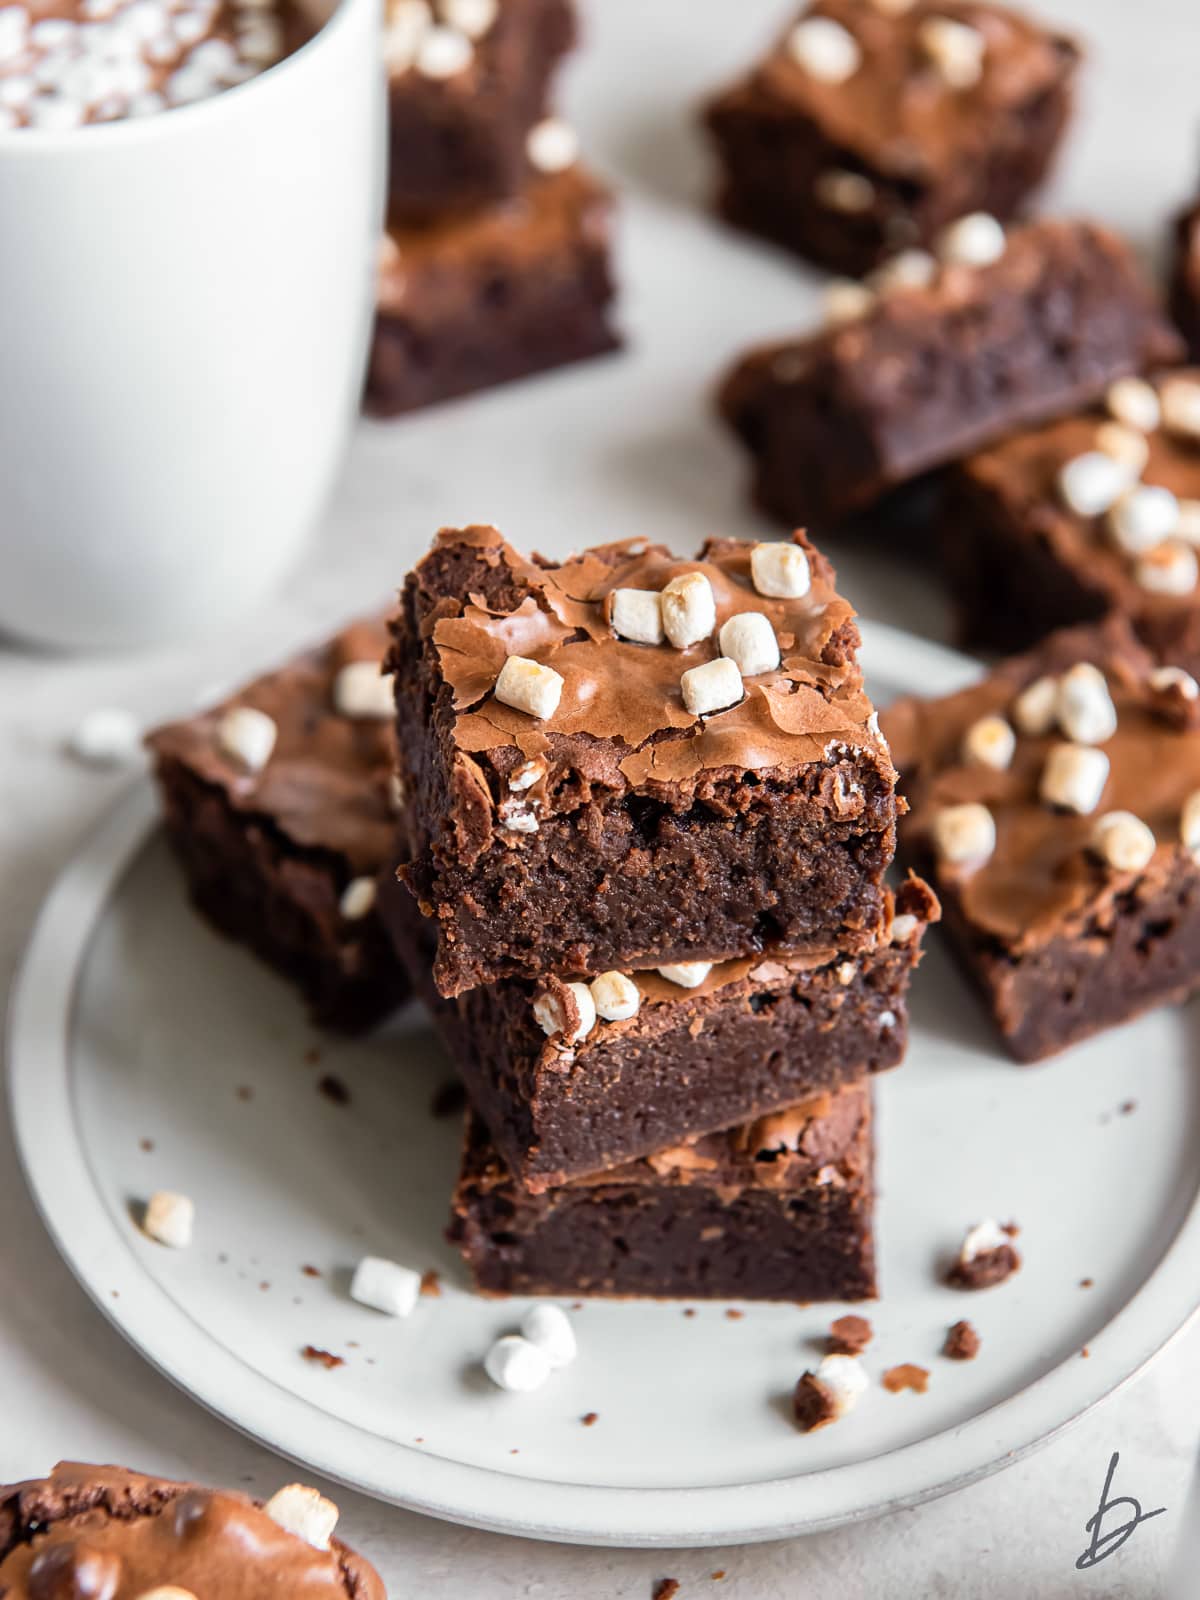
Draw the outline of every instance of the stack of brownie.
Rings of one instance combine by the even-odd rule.
[[[400,881],[384,877],[379,910],[458,1067],[471,1104],[452,1229],[480,1289],[495,1292],[859,1299],[875,1293],[870,1074],[902,1059],[907,982],[936,902],[918,879],[893,894],[883,884],[895,843],[895,772],[856,664],[857,630],[828,563],[804,538],[764,546],[714,539],[691,561],[637,539],[603,546],[558,563],[522,557],[491,527],[444,531],[406,583],[388,660],[396,692]]]
[[[613,290],[609,269],[609,193],[580,167],[574,130],[550,111],[549,96],[555,69],[576,40],[573,0],[389,0],[384,45],[389,84],[390,162],[387,229],[380,248],[375,335],[367,387],[368,406],[379,415],[394,415],[616,347],[608,316]]]

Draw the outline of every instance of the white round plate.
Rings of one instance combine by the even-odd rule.
[[[839,1308],[709,1304],[592,1302],[575,1312],[581,1355],[535,1395],[507,1395],[492,1388],[477,1365],[490,1340],[516,1323],[522,1305],[473,1297],[441,1232],[456,1164],[457,1119],[435,1120],[429,1104],[449,1072],[420,1015],[410,1013],[365,1043],[316,1038],[288,988],[193,917],[157,827],[150,786],[133,788],[66,870],[44,909],[17,986],[11,1020],[10,1083],[17,1135],[30,1184],[59,1248],[97,1304],[154,1365],[227,1421],[314,1470],[386,1500],[463,1523],[530,1536],[593,1544],[690,1546],[790,1536],[913,1504],[1014,1461],[1134,1374],[1191,1316],[1200,1282],[1195,1011],[1164,1009],[1037,1069],[1019,1069],[1001,1053],[973,999],[935,943],[916,981],[909,1062],[878,1082],[882,1301],[868,1310],[877,1335],[865,1359],[873,1374],[905,1361],[930,1369],[928,1393],[870,1391],[850,1418],[805,1437],[789,1421],[789,1393]],[[876,697],[956,688],[978,670],[961,658],[882,626],[867,627],[866,660]],[[989,1215],[1019,1222],[1025,1266],[1007,1285],[972,1296],[944,1287],[939,1275],[967,1225]],[[443,1287],[406,1321],[387,1320],[347,1299],[348,1270],[367,1251],[440,1272]],[[153,1245],[133,1226],[130,1209],[157,1187],[184,1191],[197,1202],[196,1243],[182,1254]],[[948,1324],[968,1316],[983,1337],[978,1360],[954,1364],[938,1354]],[[339,1106],[317,1090],[325,1073],[346,1083],[351,1103]],[[334,1371],[301,1357],[309,1344],[345,1358]]]

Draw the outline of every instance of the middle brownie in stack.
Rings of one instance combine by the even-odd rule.
[[[492,527],[444,532],[407,582],[388,663],[396,684],[402,880],[380,909],[456,1060],[474,1107],[455,1227],[480,1287],[572,1292],[755,1294],[799,1300],[873,1293],[868,1072],[895,1064],[904,1051],[906,983],[936,901],[919,881],[892,897],[883,882],[895,845],[895,772],[861,681],[852,608],[836,593],[832,568],[800,534],[789,545],[713,540],[690,562],[637,539],[604,546],[558,564],[521,557]],[[563,1246],[600,1228],[622,1240],[631,1209],[669,1224],[683,1258],[611,1247],[607,1270],[593,1251]],[[806,1104],[786,1129],[743,1131],[702,1149],[709,1136]],[[757,1281],[746,1260],[768,1234],[782,1257]],[[840,1204],[815,1203],[814,1191],[832,1183]]]

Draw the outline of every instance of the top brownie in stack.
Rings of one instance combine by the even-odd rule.
[[[886,919],[883,877],[895,851],[895,772],[861,681],[852,608],[836,592],[831,565],[803,538],[764,546],[714,539],[690,562],[639,539],[601,546],[559,564],[519,555],[493,527],[444,530],[405,585],[388,664],[395,675],[399,772],[407,793],[404,879],[439,931],[435,978],[445,996],[508,977],[571,976],[699,958],[712,961],[821,946],[851,953],[874,943]]]

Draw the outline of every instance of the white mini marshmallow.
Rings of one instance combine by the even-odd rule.
[[[848,324],[858,320],[870,311],[876,302],[876,296],[866,285],[851,279],[833,279],[825,286],[822,295],[823,319],[827,324],[837,326]]]
[[[656,645],[663,643],[664,635],[660,596],[657,591],[626,588],[618,588],[612,592],[610,615],[612,628],[619,637],[637,643]]]
[[[446,80],[466,70],[473,60],[474,48],[468,36],[454,28],[435,26],[425,32],[416,49],[414,65],[421,75],[434,80]]]
[[[865,281],[868,287],[879,294],[885,295],[901,290],[923,288],[932,282],[937,272],[937,262],[932,254],[922,249],[912,248],[901,251],[867,276]]]
[[[530,804],[516,799],[506,799],[498,806],[498,815],[502,828],[511,832],[530,834],[539,832],[539,820],[536,812]]]
[[[136,1600],[198,1600],[193,1592],[174,1585],[157,1586],[138,1595]]]
[[[870,0],[870,3],[877,12],[887,16],[899,16],[905,14],[913,8],[917,0]]]
[[[500,0],[441,0],[440,12],[444,22],[475,40],[480,39],[492,29],[498,15]]]
[[[1178,501],[1179,515],[1174,537],[1192,545],[1200,545],[1200,499],[1183,498]]]
[[[942,229],[935,240],[935,252],[943,263],[976,267],[994,263],[1004,255],[1006,247],[1005,229],[994,216],[984,212],[975,212],[962,217]]]
[[[891,926],[890,942],[894,944],[907,944],[916,933],[919,925],[919,919],[913,914],[902,913],[894,916]]]
[[[237,49],[241,58],[258,66],[265,67],[272,65],[281,58],[284,48],[283,34],[277,19],[269,15],[261,15],[238,32]]]
[[[56,17],[48,17],[33,23],[29,31],[30,42],[39,49],[49,51],[71,43],[76,31],[76,24],[68,18]]]
[[[1116,421],[1105,421],[1097,426],[1094,439],[1095,447],[1124,466],[1135,479],[1139,477],[1145,468],[1149,458],[1149,446],[1145,433]]]
[[[84,119],[84,108],[77,102],[63,95],[53,94],[39,94],[27,105],[26,114],[30,126],[50,131],[63,131],[80,126]]]
[[[509,790],[523,792],[534,786],[547,772],[546,764],[538,757],[524,762],[513,771],[508,780]]]
[[[130,712],[117,708],[99,708],[88,713],[72,733],[68,744],[71,754],[86,764],[99,767],[116,767],[130,765],[138,759],[141,749],[141,735],[137,720]]]
[[[142,1224],[143,1231],[158,1243],[173,1249],[186,1249],[192,1242],[194,1219],[194,1203],[188,1196],[167,1191],[157,1191],[150,1198],[146,1206]]]
[[[1040,737],[1049,733],[1056,724],[1058,701],[1058,682],[1053,676],[1043,676],[1032,682],[1017,697],[1012,706],[1012,719],[1019,733],[1033,737]]]
[[[349,921],[360,920],[369,914],[375,905],[377,892],[376,880],[368,876],[361,876],[353,879],[348,883],[340,898],[339,911],[342,918]]]
[[[531,1392],[541,1387],[550,1376],[551,1365],[545,1350],[519,1335],[508,1335],[497,1340],[487,1352],[483,1364],[487,1375],[499,1388],[512,1392]]]
[[[1181,810],[1180,829],[1181,842],[1193,854],[1200,853],[1200,790],[1192,792],[1186,799]]]
[[[861,214],[869,211],[875,202],[876,194],[875,186],[865,175],[844,169],[835,168],[819,173],[814,184],[814,193],[819,203],[831,210],[849,215]]]
[[[222,752],[255,774],[267,765],[275,746],[278,734],[277,725],[269,715],[254,707],[242,705],[230,708],[221,716],[216,729],[217,742]]]
[[[1191,545],[1172,539],[1165,542],[1142,556],[1135,568],[1135,577],[1140,586],[1150,592],[1173,596],[1188,596],[1196,587],[1200,571],[1195,550]]]
[[[918,35],[921,46],[947,86],[955,90],[967,89],[977,84],[983,75],[987,42],[985,36],[975,28],[951,18],[934,16],[922,21],[918,29]]]
[[[280,1527],[320,1550],[327,1550],[339,1516],[339,1508],[313,1488],[299,1484],[292,1484],[279,1489],[266,1503],[263,1510]]]
[[[545,719],[553,716],[560,702],[564,680],[559,673],[532,660],[511,654],[506,660],[497,678],[494,690],[496,699],[502,703],[538,719]]]
[[[425,0],[400,0],[399,4],[389,6],[383,33],[383,53],[385,65],[391,74],[399,75],[409,70],[413,64],[422,39],[433,24],[432,12]]]
[[[554,1370],[562,1369],[575,1360],[578,1350],[576,1338],[570,1319],[560,1307],[549,1304],[539,1304],[529,1308],[521,1319],[520,1330],[522,1336],[541,1350]]]
[[[1131,485],[1132,479],[1128,466],[1100,450],[1083,453],[1064,464],[1058,475],[1058,491],[1069,510],[1082,517],[1098,516],[1106,512]]]
[[[1042,773],[1039,790],[1041,799],[1048,804],[1083,815],[1091,814],[1099,805],[1110,770],[1109,758],[1104,752],[1092,746],[1061,742],[1051,748]]]
[[[711,715],[740,703],[744,694],[742,677],[736,662],[728,657],[719,657],[683,672],[680,679],[681,693],[686,710],[695,717]]]
[[[532,1008],[535,1019],[547,1036],[562,1035],[566,1043],[573,1044],[582,1040],[591,1032],[596,1023],[597,1008],[592,994],[587,984],[580,982],[570,982],[566,986],[573,996],[579,1011],[579,1020],[573,1031],[568,1032],[568,1018],[558,998],[548,991],[536,996]]]
[[[597,1014],[605,1021],[627,1020],[638,1014],[641,996],[636,984],[626,975],[615,969],[602,974],[590,983],[590,989]]]
[[[1172,377],[1164,381],[1159,393],[1162,421],[1163,426],[1170,431],[1189,438],[1200,437],[1200,384],[1194,380],[1180,377]]]
[[[33,96],[36,87],[32,78],[23,75],[0,79],[0,105],[7,109],[21,110]]]
[[[778,642],[769,618],[761,612],[744,612],[731,617],[721,626],[718,637],[721,654],[735,662],[743,678],[777,670],[781,660]]]
[[[165,85],[165,92],[170,105],[181,106],[196,103],[210,97],[218,92],[218,85],[209,75],[201,71],[194,71],[186,64],[168,78]]]
[[[1121,871],[1142,871],[1155,854],[1156,844],[1154,833],[1147,824],[1131,812],[1118,810],[1106,814],[1097,819],[1092,836],[1093,848],[1109,866]]]
[[[1200,685],[1190,673],[1178,666],[1169,665],[1152,669],[1147,681],[1152,689],[1160,693],[1176,692],[1184,701],[1192,701],[1200,697]]]
[[[1135,377],[1123,377],[1111,384],[1106,393],[1106,406],[1111,416],[1117,421],[1145,433],[1153,432],[1159,427],[1161,420],[1161,408],[1157,393],[1150,383]]]
[[[1178,501],[1172,492],[1163,486],[1139,486],[1120,498],[1107,514],[1107,526],[1114,543],[1129,555],[1143,555],[1174,533],[1179,521]]]
[[[857,40],[850,31],[833,19],[824,17],[809,17],[796,24],[788,36],[787,47],[791,58],[811,76],[823,82],[837,84],[845,81],[857,71],[862,62],[862,52]]]
[[[1104,674],[1091,663],[1082,662],[1074,664],[1058,681],[1056,716],[1059,726],[1068,739],[1078,744],[1103,744],[1114,735],[1117,725],[1117,715]]]
[[[680,575],[670,580],[661,591],[660,600],[663,628],[667,638],[675,648],[684,649],[710,637],[716,625],[715,600],[710,582],[703,573],[692,571]]]
[[[657,972],[663,979],[678,986],[689,989],[699,987],[707,978],[712,970],[713,962],[692,961],[675,963],[658,967]]]
[[[943,808],[934,818],[931,831],[934,846],[939,859],[945,864],[975,868],[986,862],[994,852],[996,844],[996,830],[994,818],[986,806],[975,801]]]
[[[1006,770],[1011,764],[1016,745],[1016,736],[1012,727],[1005,719],[997,715],[987,715],[978,719],[967,729],[962,741],[962,757],[968,765],[985,767],[998,771]]]
[[[0,8],[0,63],[16,59],[24,54],[27,47],[29,24],[29,16],[24,6],[10,5]]]
[[[556,174],[567,170],[576,163],[579,153],[579,139],[572,126],[561,118],[551,117],[542,120],[530,130],[526,140],[526,154],[531,166],[542,174]]]
[[[958,1257],[960,1264],[967,1266],[982,1255],[990,1253],[1010,1243],[1008,1236],[998,1222],[993,1219],[987,1219],[967,1230]]]
[[[808,594],[811,586],[811,570],[806,552],[794,544],[781,543],[757,543],[751,550],[751,574],[754,587],[759,594],[769,598],[801,598]]]
[[[377,661],[361,660],[347,663],[340,668],[334,680],[333,701],[338,714],[352,718],[388,720],[395,714],[394,679],[393,674],[382,674]]]
[[[421,1290],[421,1274],[388,1259],[368,1256],[361,1259],[355,1269],[349,1291],[352,1299],[369,1308],[396,1317],[408,1317],[416,1307]]]
[[[833,1420],[840,1420],[854,1408],[869,1386],[868,1376],[860,1360],[855,1356],[834,1353],[823,1357],[816,1369],[814,1376],[830,1395],[833,1409]]]

